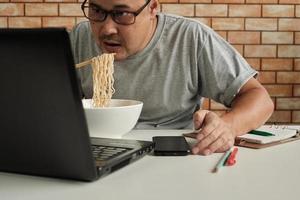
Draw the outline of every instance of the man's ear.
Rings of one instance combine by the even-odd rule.
[[[158,0],[152,0],[150,3],[149,7],[151,15],[151,17],[156,17],[156,15],[159,9],[159,4]]]

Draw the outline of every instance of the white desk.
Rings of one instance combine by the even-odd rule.
[[[239,151],[237,155],[237,163],[231,167],[224,167],[217,173],[211,173],[212,170],[222,155],[223,154],[214,154],[210,156],[198,156],[192,155],[181,157],[157,157],[149,155],[95,182],[89,183],[31,176],[4,173],[0,173],[0,199],[3,200],[48,200],[60,199],[85,200],[91,199],[114,200],[166,200],[207,199],[218,199],[231,200],[235,199],[244,200],[266,199],[279,200],[285,199],[294,200],[300,200],[300,141],[294,142],[264,149],[256,150],[239,147]],[[133,131],[124,137],[131,138],[151,140],[152,135],[179,135],[185,131]]]

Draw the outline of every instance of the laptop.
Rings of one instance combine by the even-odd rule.
[[[46,29],[0,29],[0,65],[1,69],[0,78],[0,89],[1,93],[0,102],[0,171],[79,180],[86,181],[92,181],[111,173],[120,168],[140,158],[151,151],[154,143],[146,141],[137,141],[121,139],[95,138],[90,138],[83,108],[68,34],[66,30],[61,28],[48,28]]]

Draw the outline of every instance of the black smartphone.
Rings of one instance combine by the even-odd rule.
[[[152,138],[152,139],[154,143],[154,155],[161,156],[184,156],[189,154],[190,150],[190,148],[187,142],[183,136],[156,136]]]

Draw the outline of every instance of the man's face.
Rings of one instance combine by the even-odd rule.
[[[136,16],[134,24],[126,25],[119,24],[114,21],[109,14],[104,22],[95,22],[91,21],[91,26],[94,37],[98,45],[104,53],[116,53],[115,58],[117,60],[121,60],[125,59],[130,56],[135,54],[145,48],[145,47],[151,39],[155,29],[156,23],[156,6],[154,9],[150,2],[148,6],[144,8],[138,16]],[[89,3],[95,5],[101,9],[108,11],[114,10],[121,11],[125,11],[134,12],[141,8],[147,2],[144,0],[90,0]]]

